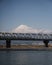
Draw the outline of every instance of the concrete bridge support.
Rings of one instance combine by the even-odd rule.
[[[45,40],[43,41],[45,45],[45,47],[48,47],[49,40]]]
[[[11,40],[6,40],[6,48],[10,48],[11,46]]]

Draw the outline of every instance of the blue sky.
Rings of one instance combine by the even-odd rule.
[[[0,0],[0,32],[3,31],[8,31],[17,27],[22,24],[24,24],[33,28],[38,29],[36,28],[41,29],[45,29],[52,30],[52,0]]]

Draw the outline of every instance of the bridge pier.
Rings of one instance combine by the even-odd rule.
[[[6,40],[6,48],[10,48],[11,46],[11,40]]]
[[[45,47],[48,47],[49,40],[45,40],[43,41],[45,45]]]

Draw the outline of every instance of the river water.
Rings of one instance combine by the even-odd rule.
[[[52,65],[52,51],[0,51],[0,65]]]
[[[0,51],[0,65],[52,65],[52,51]],[[33,44],[34,46],[34,44],[37,45],[42,45],[43,43],[43,45],[45,44],[41,41],[13,41],[12,39],[11,44],[11,45],[15,45],[19,44],[19,45],[23,44],[22,45],[26,44],[29,45]],[[6,45],[6,41],[4,40],[0,40],[0,45]],[[48,43],[51,44],[52,44],[52,40],[51,42]]]

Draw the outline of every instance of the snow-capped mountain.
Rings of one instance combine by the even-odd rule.
[[[51,33],[52,31],[39,29],[33,29],[33,28],[26,25],[21,25],[19,26],[13,30],[12,31],[12,32],[17,33]]]

